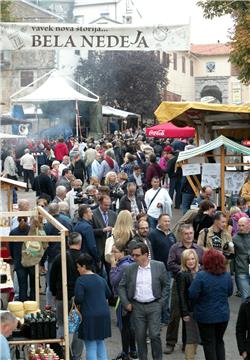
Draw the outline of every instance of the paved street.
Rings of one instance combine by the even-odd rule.
[[[236,360],[241,358],[238,353],[235,336],[235,327],[237,316],[238,311],[240,304],[240,300],[237,296],[232,296],[230,300],[231,318],[225,335],[226,355],[226,360]],[[111,360],[120,352],[121,348],[121,343],[120,336],[117,326],[116,328],[115,312],[113,307],[111,308],[112,318],[112,338],[106,340],[109,355],[109,359]],[[179,337],[179,342],[175,349],[174,353],[170,355],[164,355],[164,359],[179,360],[184,359],[184,355],[181,350],[181,337]],[[31,206],[35,206],[35,197],[33,192],[26,193],[22,191],[18,191],[18,199],[27,198],[30,202]],[[178,219],[181,215],[180,210],[173,210],[173,225]],[[199,346],[197,354],[196,360],[203,360],[204,358],[203,352],[201,346]],[[166,326],[161,330],[163,347],[165,346],[165,342]],[[150,355],[148,359],[152,359]],[[149,347],[149,354],[150,352],[150,345]]]

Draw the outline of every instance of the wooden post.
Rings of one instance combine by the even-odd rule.
[[[220,151],[221,170],[221,175],[220,173],[221,181],[221,209],[224,213],[225,209],[225,150],[224,145],[222,145]]]
[[[65,358],[66,360],[70,360],[69,341],[68,317],[68,301],[67,280],[67,273],[66,252],[66,247],[65,232],[61,230],[61,258],[62,276],[62,280],[63,300],[63,309],[64,329],[65,350]]]
[[[36,265],[35,266],[35,299],[38,305],[38,308],[40,308],[40,283],[39,268],[39,264],[38,264]]]

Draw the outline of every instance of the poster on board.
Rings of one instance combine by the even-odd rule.
[[[220,188],[221,184],[220,169],[220,163],[204,163],[206,164],[202,164],[202,175],[201,186],[205,186],[208,185],[212,187],[214,189]]]
[[[183,176],[197,175],[201,173],[201,169],[200,164],[183,164],[182,167]]]

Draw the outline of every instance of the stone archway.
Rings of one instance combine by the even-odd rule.
[[[222,103],[222,93],[218,86],[214,85],[210,86],[204,86],[200,94],[200,98],[206,97],[207,96],[211,96],[215,98],[217,103]]]
[[[228,102],[228,93],[229,87],[228,80],[229,82],[229,77],[225,76],[216,76],[214,77],[196,77],[195,80],[195,101],[201,101],[201,97],[208,96],[214,96],[219,102],[224,104]]]

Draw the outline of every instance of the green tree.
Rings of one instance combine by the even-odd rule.
[[[229,14],[233,17],[234,21],[234,28],[232,29],[230,45],[232,49],[230,56],[230,60],[232,64],[236,65],[239,69],[240,73],[239,78],[244,84],[249,84],[250,80],[250,1],[224,1],[204,0],[196,2],[203,10],[204,18],[213,19],[214,17],[218,17]]]
[[[87,60],[81,59],[79,66],[77,67],[76,74],[77,79],[80,83],[96,93],[100,96],[102,104],[112,106],[126,110],[139,113],[148,116],[153,116],[154,111],[162,99],[161,95],[166,88],[167,82],[167,70],[159,61],[154,52],[130,51],[115,51],[97,52],[91,51]]]
[[[4,22],[8,22],[12,21],[12,18],[10,12],[11,1],[7,0],[0,0],[0,21]]]

